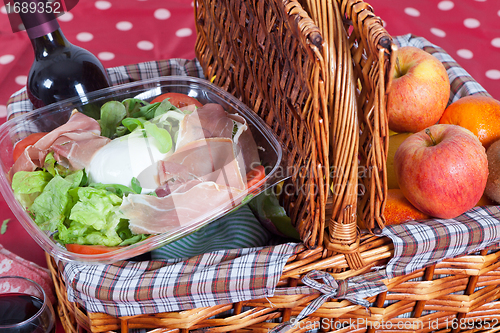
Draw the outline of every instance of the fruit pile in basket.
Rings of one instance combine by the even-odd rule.
[[[399,49],[394,74],[392,87],[388,93],[387,107],[390,128],[389,148],[387,160],[388,194],[384,214],[387,224],[396,224],[408,221],[429,218],[454,218],[464,213],[475,206],[500,203],[500,101],[490,97],[478,95],[468,95],[448,104],[450,93],[450,82],[444,65],[436,58],[422,49],[408,46]]]

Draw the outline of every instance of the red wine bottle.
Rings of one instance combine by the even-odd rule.
[[[79,96],[82,104],[86,104],[86,93],[108,87],[109,87],[109,80],[105,69],[97,57],[87,50],[72,44],[65,37],[53,12],[49,10],[30,12],[28,9],[26,13],[18,12],[33,46],[34,54],[34,60],[28,75],[27,86],[27,93],[35,109],[72,97]],[[50,8],[50,3],[47,7],[47,0],[15,0],[16,2],[27,1],[42,4],[31,8]]]

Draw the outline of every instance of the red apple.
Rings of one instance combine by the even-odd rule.
[[[488,164],[486,152],[480,141],[471,131],[457,125],[443,124],[437,124],[410,136],[400,145],[395,154],[394,164],[397,181],[405,197],[420,211],[431,216],[441,218],[453,218],[465,212],[476,205],[483,194],[488,176]]]
[[[443,114],[448,102],[450,95],[450,84],[448,75],[444,66],[438,59],[429,53],[416,47],[407,46],[399,49],[398,51],[392,85],[388,92],[387,109],[389,118],[388,123],[391,130],[398,133],[405,132],[415,133],[437,123]]]

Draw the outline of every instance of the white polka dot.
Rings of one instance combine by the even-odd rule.
[[[500,38],[495,38],[491,41],[491,45],[495,47],[500,48]]]
[[[176,33],[175,33],[177,37],[187,37],[192,35],[192,30],[189,28],[184,28],[177,30]]]
[[[132,29],[133,26],[131,22],[125,21],[121,21],[116,24],[116,28],[119,30],[123,31],[127,31],[131,29]]]
[[[480,22],[476,19],[472,18],[469,18],[464,20],[464,26],[468,28],[476,28],[480,26]]]
[[[113,53],[109,52],[101,52],[98,54],[98,58],[103,61],[106,61],[111,60],[115,58],[115,55]]]
[[[465,49],[461,49],[457,51],[457,55],[465,59],[472,59],[473,57],[473,52],[469,50]]]
[[[4,105],[0,105],[0,118],[3,118],[7,116],[7,107]]]
[[[430,31],[435,35],[439,37],[444,37],[446,36],[446,32],[440,29],[435,28],[431,28]]]
[[[440,1],[438,5],[438,9],[443,10],[441,11],[446,11],[450,10],[454,7],[454,3],[451,1]]]
[[[5,65],[11,63],[15,58],[15,56],[10,54],[8,54],[0,57],[0,65]]]
[[[154,17],[159,20],[165,20],[170,18],[171,16],[171,14],[169,10],[167,9],[159,8],[161,9],[157,9],[154,13]]]
[[[25,75],[20,75],[15,78],[15,82],[18,84],[23,86],[26,85],[27,81],[27,76]]]
[[[0,12],[3,14],[7,14],[7,11],[5,6],[3,6],[0,8]]]
[[[497,13],[497,14],[500,18],[500,9]]]
[[[420,16],[420,12],[416,9],[414,8],[408,7],[404,9],[404,11],[407,15],[415,17],[419,17]]]
[[[86,32],[82,32],[77,34],[76,39],[81,42],[87,42],[91,41],[94,37],[91,33]]]
[[[74,17],[72,13],[71,12],[67,12],[62,15],[58,17],[58,21],[59,20],[63,22],[67,22],[71,21]]]
[[[500,78],[500,70],[488,70],[486,73],[486,77],[490,78],[488,79],[499,80]]]
[[[110,8],[112,6],[110,2],[100,0],[102,1],[96,1],[95,3],[95,7],[98,9],[102,10],[106,10]]]
[[[137,47],[142,50],[152,50],[154,48],[154,44],[152,42],[148,41],[141,41],[137,43]]]
[[[474,1],[481,2],[486,2],[486,0],[476,0]]]

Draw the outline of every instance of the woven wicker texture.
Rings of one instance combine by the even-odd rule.
[[[458,332],[494,332],[500,330],[500,251],[490,253],[484,250],[480,252],[446,260],[404,276],[385,281],[388,291],[367,299],[374,304],[368,313],[363,307],[344,300],[331,300],[323,304],[317,311],[298,323],[291,332],[303,332],[315,328],[337,332]],[[296,316],[319,295],[289,295],[176,312],[117,318],[105,314],[87,313],[79,306],[68,302],[63,280],[52,258],[47,256],[49,267],[54,275],[57,296],[59,300],[58,311],[66,332],[74,333],[84,331],[98,332],[119,331],[126,332],[133,328],[143,328],[150,332],[186,332],[202,329],[208,332],[266,332],[276,326],[277,322],[290,320],[291,316]],[[278,285],[292,286],[297,285],[304,274],[314,269],[323,269],[331,267],[347,268],[348,264],[344,256],[340,254],[323,259],[323,249],[308,250],[304,247],[303,251],[290,258]],[[360,254],[369,267],[384,264],[393,254],[392,243],[386,238],[368,237],[361,239]],[[339,280],[352,275],[341,272],[332,275]]]
[[[322,244],[325,238],[328,249],[345,253],[356,252],[358,241],[356,217],[358,207],[360,217],[369,229],[384,227],[383,208],[385,201],[386,176],[385,167],[388,131],[385,107],[385,90],[390,82],[391,63],[396,53],[390,37],[382,27],[380,19],[373,14],[370,6],[361,1],[326,2],[311,0],[301,4],[293,1],[275,2],[254,1],[199,2],[196,11],[198,30],[196,52],[207,77],[241,99],[263,118],[284,141],[289,151],[288,165],[292,167],[292,178],[284,187],[288,190],[283,197],[283,203],[306,245],[311,249]],[[350,256],[352,267],[363,267],[358,255]],[[357,203],[357,193],[362,191],[361,202]],[[361,187],[357,184],[361,169]],[[323,237],[326,226],[328,237]]]
[[[321,55],[322,40],[319,30],[298,3],[293,1],[199,1],[195,10],[198,38],[195,48],[197,56],[204,69],[205,75],[215,83],[241,99],[266,121],[285,143],[289,150],[287,165],[292,166],[293,178],[283,187],[295,196],[284,196],[284,203],[302,238],[311,247],[316,247],[323,236],[325,216],[324,209],[328,192],[328,167],[329,163],[328,132],[328,116],[325,97],[325,65]]]
[[[198,0],[195,9],[198,31],[196,51],[207,77],[242,100],[264,119],[283,140],[289,150],[288,163],[293,173],[282,201],[300,233],[304,244],[302,250],[289,258],[277,287],[298,286],[305,274],[314,270],[329,271],[336,280],[343,280],[386,264],[393,255],[393,243],[387,238],[368,235],[359,236],[357,222],[374,231],[384,227],[383,213],[386,187],[385,155],[388,145],[388,132],[385,106],[385,92],[389,87],[396,47],[369,5],[361,1],[260,1]],[[423,332],[500,331],[500,252],[485,251],[447,260],[404,276],[384,281],[388,291],[368,299],[373,305],[368,313],[364,307],[342,300],[330,299],[317,310],[295,325],[291,332],[304,332],[315,328],[337,332]],[[143,328],[150,332],[187,332],[199,330],[210,332],[265,332],[297,315],[317,298],[318,294],[278,296],[185,311],[116,318],[105,314],[88,313],[81,306],[68,302],[63,279],[52,258],[47,257],[56,285],[59,315],[67,332],[107,332]]]
[[[383,208],[385,193],[385,157],[388,131],[385,114],[385,90],[390,81],[390,71],[395,51],[391,38],[382,27],[381,21],[363,1],[334,1],[330,3],[319,1],[210,1],[196,1],[195,12],[198,37],[195,50],[206,77],[239,98],[253,109],[278,135],[288,148],[287,165],[292,176],[283,187],[282,202],[300,234],[304,244],[303,251],[289,260],[279,285],[295,286],[304,274],[314,269],[332,271],[336,279],[343,279],[382,264],[392,255],[390,241],[373,238],[360,242],[357,225],[358,217],[366,220],[370,228],[383,227]],[[266,331],[276,325],[266,320],[285,321],[318,295],[294,295],[194,310],[128,318],[114,318],[105,314],[86,313],[82,307],[68,302],[62,278],[49,259],[56,280],[60,314],[67,332],[76,332],[75,327],[98,332],[136,328],[162,328],[188,330],[212,327],[214,331],[229,331],[241,328]],[[345,300],[332,307],[346,307],[341,313],[358,308]],[[359,166],[371,172],[361,179],[358,187]]]

